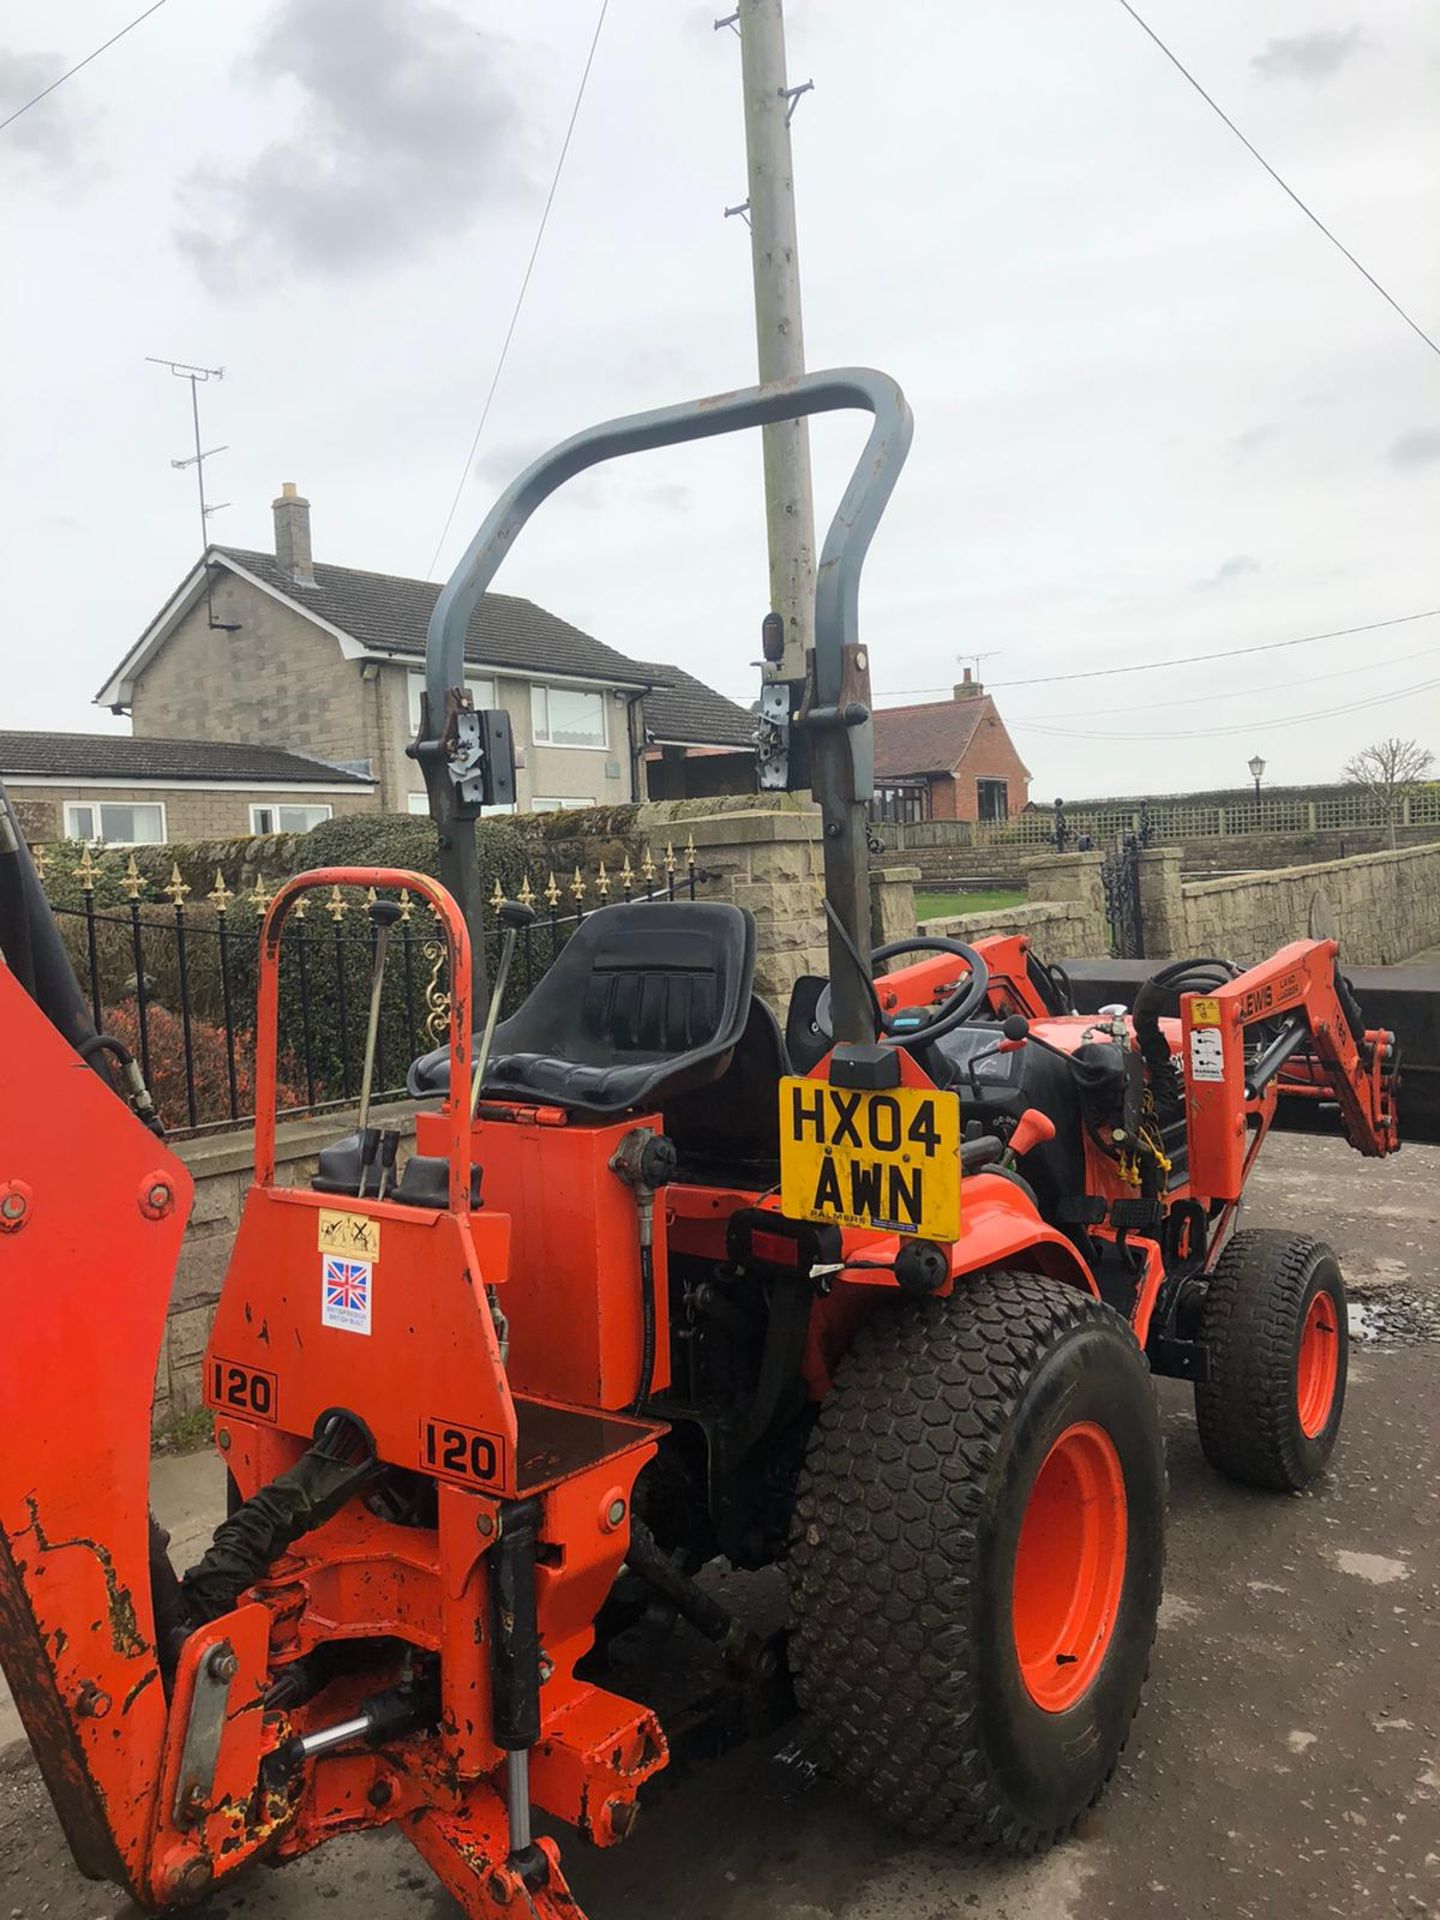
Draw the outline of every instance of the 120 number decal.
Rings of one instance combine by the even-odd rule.
[[[271,1423],[276,1421],[276,1376],[266,1371],[216,1358],[210,1362],[209,1401],[218,1410],[231,1411]]]
[[[448,1422],[428,1418],[422,1422],[422,1465],[429,1472],[470,1485],[491,1486],[501,1480],[504,1443],[497,1437]]]

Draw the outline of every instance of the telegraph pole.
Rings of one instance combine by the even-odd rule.
[[[798,98],[811,84],[792,89],[787,84],[782,0],[739,0],[738,12],[716,26],[739,23],[759,379],[763,384],[801,374],[805,367],[791,149],[790,122]],[[808,421],[795,419],[762,429],[771,607],[783,621],[784,651],[779,663],[767,658],[766,680],[803,681],[806,654],[812,645],[816,564]]]

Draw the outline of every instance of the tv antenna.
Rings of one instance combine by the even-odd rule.
[[[203,448],[201,433],[198,397],[199,385],[224,378],[224,367],[210,368],[147,355],[147,363],[166,367],[174,377],[187,380],[190,386],[194,445],[193,455],[171,460],[171,467],[179,472],[191,467],[195,469],[202,534],[202,558],[210,545],[208,526],[209,517],[229,506],[229,502],[207,503],[205,487],[205,462],[228,448],[224,445],[208,450]],[[216,622],[213,611],[211,568],[206,564],[206,591],[208,624],[212,630],[237,631],[238,625]]]
[[[999,656],[1006,650],[1002,649],[991,649],[980,652],[961,653],[956,655],[957,663],[964,667],[973,667],[974,677],[977,682],[982,681],[981,666],[984,659]]]

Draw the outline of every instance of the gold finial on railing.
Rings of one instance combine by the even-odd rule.
[[[411,917],[413,905],[409,889],[402,887],[399,894],[400,922],[407,925]]]
[[[627,851],[619,877],[624,892],[628,900],[633,890],[635,876]]]
[[[303,893],[295,897],[289,916],[296,921],[303,921],[311,901],[311,895]]]
[[[573,878],[569,890],[574,898],[578,902],[582,901],[585,891],[585,884],[578,864],[574,870]]]
[[[135,856],[132,851],[120,883],[129,901],[133,903],[139,900],[145,889],[146,883],[139,871]]]
[[[229,902],[234,896],[233,891],[229,889],[222,871],[217,867],[214,888],[205,896],[219,914],[226,914]]]
[[[653,858],[651,848],[648,842],[644,846],[640,872],[647,885],[653,883],[657,871]]]
[[[602,901],[607,900],[611,889],[603,858],[599,862],[595,889]]]
[[[348,909],[338,883],[332,886],[326,905],[326,910],[337,927],[343,919]]]
[[[544,890],[544,898],[553,912],[558,905],[562,897],[561,890],[557,882],[553,868],[549,873],[547,886]]]
[[[172,862],[172,876],[163,891],[177,909],[183,908],[185,900],[192,890],[181,875],[177,862]]]
[[[693,868],[696,863],[697,851],[692,832],[688,833],[684,853],[685,860],[688,867]]]
[[[667,840],[664,856],[664,870],[667,876],[673,876],[676,864],[673,840]]]
[[[46,877],[49,861],[49,856],[43,843],[39,843],[30,849],[32,861],[38,879],[43,882]]]
[[[377,903],[377,894],[373,885],[366,888],[365,893],[365,897],[367,908],[372,907]]]
[[[98,870],[88,845],[83,851],[81,860],[77,864],[75,871],[83,891],[87,894],[93,892],[96,877]]]
[[[262,914],[267,910],[273,895],[266,885],[263,874],[258,874],[248,897],[257,911]]]
[[[519,903],[527,907],[531,907],[536,897],[528,873],[523,877],[521,886],[516,896]]]
[[[505,898],[504,892],[496,876],[487,904],[497,911]]]

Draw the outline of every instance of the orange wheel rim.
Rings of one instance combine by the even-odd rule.
[[[1338,1377],[1340,1343],[1338,1311],[1335,1300],[1327,1291],[1320,1291],[1312,1298],[1301,1333],[1297,1365],[1296,1392],[1299,1423],[1305,1436],[1312,1439],[1319,1435],[1328,1423],[1332,1413]]]
[[[1022,1683],[1036,1705],[1048,1712],[1061,1713],[1081,1699],[1098,1675],[1114,1632],[1124,1582],[1128,1524],[1125,1482],[1119,1455],[1109,1435],[1095,1423],[1085,1422],[1069,1426],[1053,1443],[1031,1488],[1017,1546],[1012,1593],[1012,1626]]]

